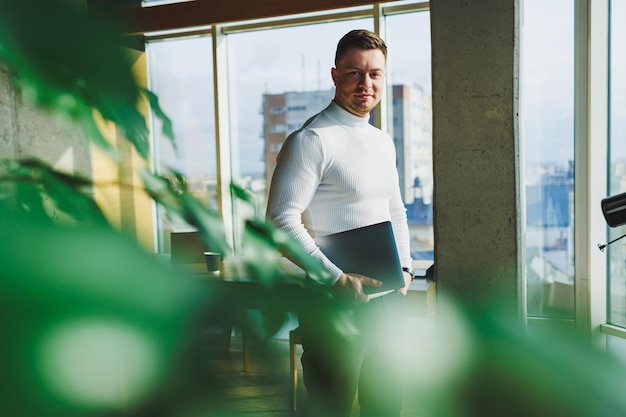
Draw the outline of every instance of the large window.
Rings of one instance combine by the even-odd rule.
[[[148,42],[147,51],[149,62],[149,83],[151,90],[157,94],[162,108],[172,120],[177,146],[173,147],[169,139],[163,136],[158,120],[153,117],[153,158],[156,172],[163,174],[167,169],[172,168],[183,174],[192,193],[211,208],[217,209],[216,182],[216,159],[213,87],[212,43],[210,36],[193,36]],[[185,224],[176,224],[157,207],[157,243],[160,252],[169,252],[170,233],[189,230],[190,226]]]
[[[288,134],[300,127],[307,119],[327,106],[335,94],[330,73],[338,40],[351,29],[362,28],[374,30],[376,16],[372,5],[355,8],[331,11],[332,16],[321,13],[250,22],[234,22],[219,27],[220,48],[225,47],[225,53],[216,53],[227,62],[212,63],[213,47],[211,36],[197,34],[193,37],[179,33],[149,37],[148,47],[150,86],[160,98],[163,108],[173,119],[178,149],[174,151],[165,140],[156,135],[156,170],[172,165],[183,173],[196,194],[211,207],[217,205],[216,186],[222,174],[255,195],[257,213],[263,215],[276,156]],[[394,138],[403,195],[410,221],[413,257],[417,259],[433,259],[432,200],[432,131],[429,12],[423,3],[413,11],[405,6],[411,2],[402,2],[402,10],[394,11],[392,6],[386,20],[387,31],[381,34],[389,43],[388,123],[385,127]],[[218,71],[217,81],[220,89],[227,88],[228,105],[219,108],[220,120],[227,114],[228,137],[219,136],[220,146],[228,146],[230,150],[229,172],[217,172],[216,142],[213,76],[216,66],[227,68],[224,73]],[[242,220],[254,215],[248,202],[232,201],[232,211],[224,220],[233,222],[227,229],[233,230],[235,247]],[[159,251],[167,251],[168,233],[187,226],[173,224],[161,214],[158,221]]]
[[[372,19],[353,20],[241,32],[227,35],[228,47],[228,73],[231,102],[230,114],[231,126],[231,138],[233,146],[233,180],[255,194],[259,211],[264,212],[267,194],[277,155],[283,142],[290,133],[298,128],[309,118],[326,107],[334,95],[333,85],[330,72],[334,64],[334,51],[339,38],[353,28],[373,29]],[[235,203],[235,220],[251,215],[245,205]]]
[[[609,194],[613,195],[626,192],[626,81],[623,76],[626,72],[626,27],[624,23],[626,19],[626,1],[610,1],[610,38],[609,97]],[[626,243],[621,240],[607,247],[608,266],[608,322],[626,328]],[[610,229],[610,240],[614,239],[626,233],[623,226]]]
[[[406,207],[411,237],[411,249],[413,259],[433,259],[434,234],[433,229],[433,176],[432,153],[432,119],[430,15],[429,10],[387,16],[386,21],[386,40],[389,46],[388,69],[388,81],[391,101],[389,129],[393,136],[396,144],[397,162],[403,199]]]
[[[574,230],[574,84],[574,0],[525,0],[523,4],[520,94],[521,98],[520,125],[523,148],[525,205],[525,237],[527,288],[527,311],[530,316],[574,318],[575,309]]]

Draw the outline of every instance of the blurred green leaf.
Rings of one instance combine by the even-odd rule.
[[[187,189],[183,176],[173,170],[168,177],[158,176],[142,169],[140,174],[147,192],[155,201],[166,209],[168,216],[176,217],[183,220],[190,225],[198,229],[204,242],[209,249],[220,253],[227,254],[231,252],[226,239],[223,222],[216,211],[210,209],[195,198]]]
[[[44,218],[49,219],[48,213],[46,212],[43,201],[44,199],[40,191],[35,183],[28,181],[17,181],[14,183],[15,193],[11,196],[14,197],[14,201],[9,201],[5,200],[9,207],[13,207],[18,210],[29,214],[36,218]]]
[[[198,228],[205,243],[210,250],[225,254],[230,253],[231,249],[228,245],[226,240],[223,222],[218,213],[208,208],[197,200],[195,197],[187,193],[182,193],[180,197],[186,210],[186,218],[188,223]]]
[[[268,235],[262,227],[262,223],[258,222],[248,221],[247,220],[243,238],[243,255],[249,272],[263,285],[272,286],[281,275],[281,272],[278,266],[278,261],[281,256],[277,246],[273,240],[268,239]]]
[[[163,176],[156,175],[142,168],[139,173],[147,193],[152,198],[161,205],[172,215],[177,214],[181,219],[184,218],[184,208],[177,192],[168,178]]]
[[[250,205],[253,210],[254,215],[255,219],[259,217],[259,210],[256,196],[250,191],[245,188],[240,186],[235,183],[231,183],[230,187],[231,191],[235,198],[237,198],[245,202]]]
[[[261,253],[267,254],[271,252],[279,252],[291,259],[306,272],[308,277],[315,283],[319,284],[325,288],[332,277],[319,261],[311,256],[296,239],[283,230],[278,228],[270,222],[258,219],[248,219],[246,222],[246,234],[253,242],[250,246],[260,246],[260,249],[250,249],[250,251],[259,251],[258,257],[262,262],[267,255],[261,255]]]
[[[93,199],[91,192],[92,181],[74,174],[70,174],[59,171],[42,161],[34,158],[20,160],[0,160],[0,182],[14,187],[16,193],[4,193],[2,200],[7,207],[13,207],[32,216],[51,219],[56,216],[52,213],[57,210],[66,214],[68,218],[80,221],[85,221],[106,224],[106,219]]]
[[[515,417],[533,416],[538,417],[563,416],[572,417],[612,417],[626,414],[626,398],[623,394],[623,385],[626,378],[626,367],[604,352],[594,351],[588,342],[571,330],[567,332],[560,327],[546,324],[542,331],[533,330],[531,334],[497,297],[492,297],[480,306],[469,306],[459,303],[438,301],[438,322],[444,327],[434,335],[440,348],[433,351],[432,361],[441,365],[454,361],[442,353],[450,349],[442,343],[452,343],[459,348],[467,348],[467,343],[453,342],[455,336],[450,333],[446,339],[447,328],[451,324],[449,316],[439,316],[446,308],[446,304],[454,303],[458,317],[468,326],[464,330],[472,339],[472,350],[458,351],[458,355],[468,354],[468,366],[457,368],[452,377],[436,388],[436,392],[430,394],[440,398],[435,407],[450,417],[508,416]]]
[[[0,204],[0,220],[5,238],[0,243],[0,311],[4,317],[0,322],[0,331],[4,336],[0,351],[5,363],[0,382],[11,394],[3,397],[3,414],[26,416],[69,416],[134,406],[150,397],[152,391],[165,384],[172,373],[183,364],[175,358],[185,350],[185,345],[199,329],[193,323],[193,318],[210,299],[210,295],[200,281],[178,276],[141,250],[127,238],[107,227],[61,228],[34,216],[10,210]],[[195,388],[187,385],[197,372],[185,366],[189,379],[177,382],[192,392]],[[109,385],[116,380],[124,386],[125,399],[120,396],[120,386]],[[195,381],[206,390],[211,388],[200,381]]]
[[[140,89],[146,96],[150,105],[152,112],[161,120],[162,124],[162,131],[166,138],[170,139],[171,143],[175,148],[176,144],[174,138],[173,127],[171,119],[167,116],[160,106],[158,98],[155,94],[147,89]]]

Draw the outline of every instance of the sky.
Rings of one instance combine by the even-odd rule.
[[[290,91],[328,90],[333,87],[330,76],[337,41],[346,32],[355,28],[373,29],[371,20],[351,20],[347,21],[228,35],[228,64],[231,81],[228,87],[232,113],[231,135],[239,141],[237,159],[242,175],[249,173],[262,174],[264,170],[263,153],[263,137],[262,98],[264,93],[278,94]],[[521,94],[520,123],[524,146],[524,157],[527,163],[556,162],[565,163],[573,158],[574,42],[574,9],[572,0],[524,0],[523,5],[521,49]],[[180,164],[191,172],[215,173],[215,151],[213,103],[211,39],[208,37],[155,43],[148,46],[149,58],[160,70],[150,78],[167,112],[172,115],[178,139],[191,142],[181,151],[183,160]],[[429,16],[427,12],[388,17],[386,40],[389,48],[388,63],[388,84],[417,84],[427,92],[431,91]],[[614,77],[613,151],[624,155],[626,143],[620,136],[625,130],[626,89],[623,77]],[[621,25],[614,25],[616,50],[626,50],[626,32]],[[614,74],[625,73],[624,54],[616,54],[622,60],[614,59]],[[626,16],[624,2],[615,2],[614,15]]]

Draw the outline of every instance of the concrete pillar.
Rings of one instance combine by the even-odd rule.
[[[431,3],[433,78],[433,151],[434,173],[435,270],[438,295],[449,295],[471,305],[496,298],[511,308],[523,307],[520,222],[522,218],[519,196],[518,80],[519,7],[518,0],[436,0]]]

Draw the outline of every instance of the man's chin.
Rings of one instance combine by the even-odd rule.
[[[352,103],[352,104],[351,108],[363,115],[366,115],[370,113],[372,109],[376,106],[377,103],[374,103],[370,101],[366,102],[358,102]]]

